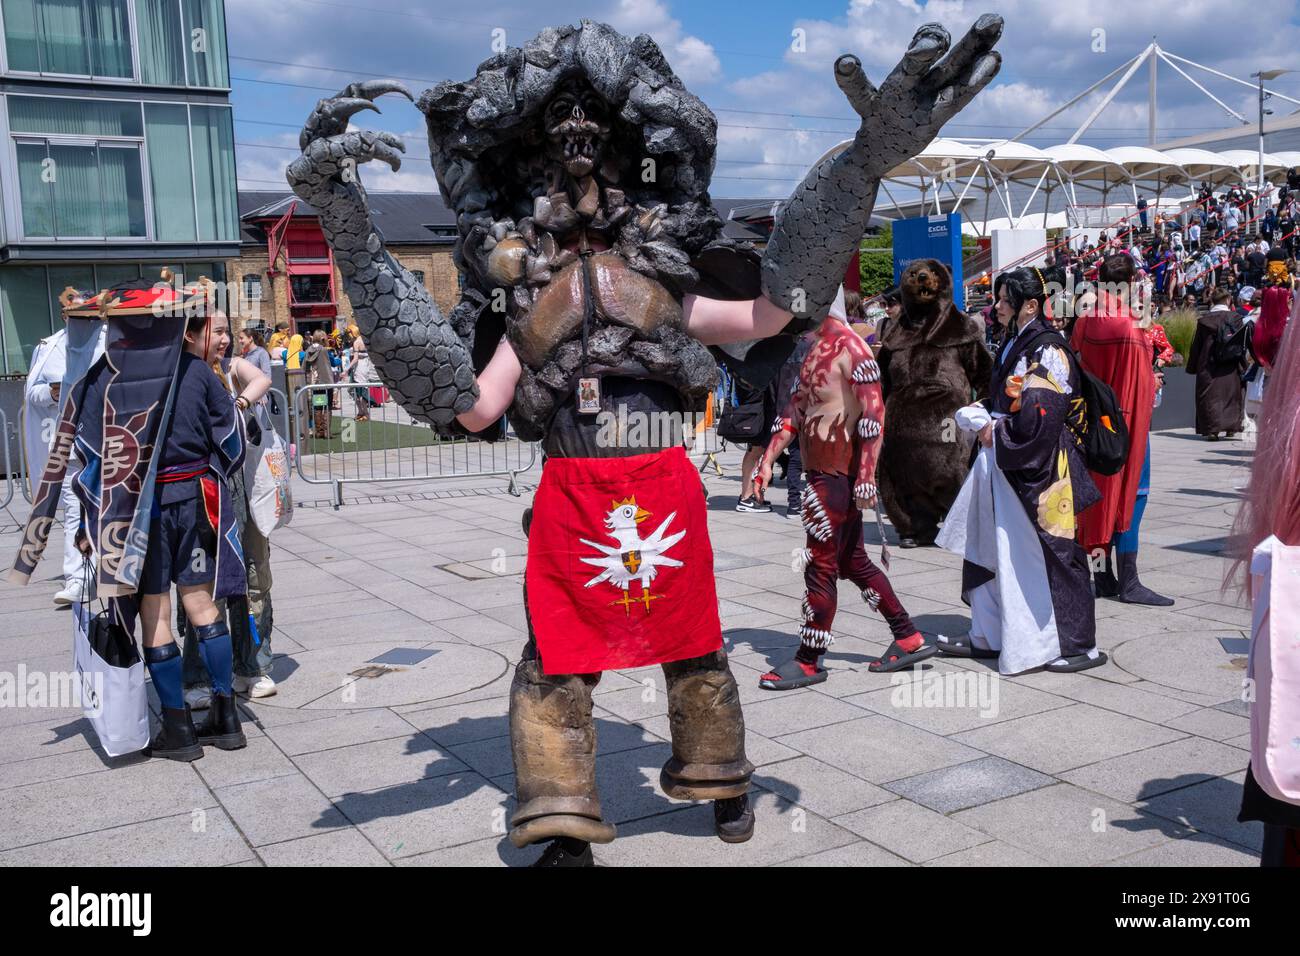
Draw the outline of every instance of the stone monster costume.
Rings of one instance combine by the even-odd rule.
[[[749,839],[754,823],[746,798],[750,775],[738,692],[721,645],[704,500],[697,477],[673,437],[639,443],[598,441],[597,410],[658,413],[701,410],[718,372],[708,346],[729,345],[727,361],[743,360],[754,340],[806,328],[825,316],[870,216],[881,174],[919,151],[998,71],[1001,18],[986,15],[954,47],[938,24],[923,26],[881,89],[871,86],[855,56],[839,57],[834,76],[863,123],[851,146],[811,171],[786,204],[761,261],[752,248],[725,241],[708,193],[716,143],[716,118],[683,85],[649,36],[628,38],[597,22],[546,29],[528,43],[485,60],[468,82],[442,82],[419,97],[439,188],[458,218],[455,261],[463,277],[462,299],[444,318],[422,286],[386,251],[357,173],[357,164],[376,159],[398,169],[404,145],[392,134],[349,129],[349,119],[383,93],[407,91],[390,80],[357,83],[317,105],[301,136],[302,153],[287,169],[291,187],[318,211],[371,357],[394,397],[416,418],[448,433],[466,422],[492,421],[481,385],[511,350],[519,366],[507,415],[520,438],[541,441],[547,458],[532,515],[525,595],[531,631],[511,691],[510,717],[518,802],[510,837],[517,846],[553,839],[542,863],[590,862],[589,844],[614,838],[597,799],[591,693],[602,669],[660,663],[665,671],[673,752],[660,783],[673,799],[714,800],[719,837],[732,843]]]

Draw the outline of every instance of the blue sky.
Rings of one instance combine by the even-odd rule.
[[[298,129],[317,99],[353,80],[381,74],[403,77],[414,94],[441,79],[466,79],[491,52],[492,30],[503,29],[509,45],[520,45],[544,26],[592,17],[631,34],[649,32],[690,88],[716,111],[720,123],[718,161],[712,192],[717,197],[784,196],[823,151],[851,134],[855,122],[830,74],[837,53],[856,52],[877,82],[890,70],[918,25],[937,19],[957,37],[983,12],[999,12],[1007,19],[1001,75],[947,128],[945,136],[994,138],[1013,135],[1144,49],[1154,33],[1163,49],[1245,79],[1255,70],[1300,65],[1300,15],[1293,0],[1253,0],[1246,19],[1238,7],[1213,0],[1085,0],[1061,4],[1030,0],[933,0],[925,4],[901,0],[755,0],[743,4],[670,0],[553,0],[545,5],[508,0],[414,3],[386,0],[226,0],[239,173],[244,188],[272,189],[283,183],[283,166],[293,157]],[[371,189],[433,190],[419,112],[399,97],[381,100],[382,116],[359,114],[367,127],[400,133],[408,143],[408,159],[397,176],[375,166],[363,174]],[[1235,124],[1167,66],[1160,66],[1159,138],[1170,139]],[[1095,146],[1146,144],[1146,68],[1082,140]],[[1099,93],[1027,140],[1040,147],[1064,141],[1101,97]],[[1254,92],[1225,80],[1192,73],[1229,106],[1254,118]],[[1275,81],[1276,90],[1300,100],[1300,72]],[[794,29],[805,31],[806,53],[790,50]],[[1274,100],[1279,116],[1300,107]]]

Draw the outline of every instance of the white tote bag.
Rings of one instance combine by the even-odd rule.
[[[249,516],[264,536],[290,522],[293,509],[288,449],[284,441],[274,429],[268,413],[262,404],[253,406],[253,421],[248,429],[243,477],[248,500]]]
[[[149,745],[149,721],[144,665],[136,648],[134,638],[119,629],[114,633],[107,627],[95,625],[96,616],[88,602],[72,605],[74,620],[74,663],[78,678],[83,714],[91,723],[106,754],[114,757],[141,751]],[[107,624],[106,616],[99,624]]]

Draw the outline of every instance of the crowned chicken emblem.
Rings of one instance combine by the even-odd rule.
[[[629,616],[631,604],[641,603],[649,614],[650,602],[663,596],[651,594],[650,585],[661,567],[681,567],[683,562],[664,554],[685,536],[685,530],[664,536],[676,515],[674,511],[646,538],[641,538],[638,527],[652,514],[638,506],[633,495],[622,501],[614,501],[604,520],[606,528],[616,544],[611,546],[584,539],[580,542],[603,552],[600,557],[581,557],[582,561],[603,570],[585,584],[589,588],[606,581],[623,591],[622,598],[610,603],[622,605]],[[630,592],[632,581],[640,581],[640,597],[632,598]]]

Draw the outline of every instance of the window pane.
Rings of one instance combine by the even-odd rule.
[[[143,136],[143,131],[139,104],[132,102],[88,100],[83,99],[10,95],[8,99],[11,130],[16,133],[35,133],[76,135]]]
[[[36,72],[40,71],[39,47],[34,0],[3,0],[2,6],[9,68],[13,70]]]
[[[327,303],[332,302],[329,275],[296,275],[290,277],[291,291],[291,301],[296,304],[314,304]]]
[[[37,7],[37,18],[42,39],[42,72],[84,75],[90,75],[89,44],[83,16],[83,0],[39,0]]]
[[[86,0],[91,30],[91,64],[94,75],[99,76],[128,78],[132,76],[131,50],[128,8],[128,0]]]
[[[143,187],[139,151],[138,147],[100,146],[99,151],[100,176],[103,200],[105,236],[129,236],[142,237],[147,234],[145,219]]]
[[[150,84],[184,86],[186,82],[186,68],[179,0],[135,0],[137,29],[142,82]]]
[[[145,104],[145,117],[150,173],[152,188],[155,238],[160,241],[192,241],[196,239],[193,186],[191,174],[189,131],[186,106],[180,105]]]
[[[230,109],[221,107],[192,106],[191,110],[195,183],[200,240],[237,240],[237,208],[233,134]]]
[[[4,343],[6,364],[10,373],[24,373],[28,370],[31,357],[37,342],[53,331],[46,280],[45,268],[41,266],[13,267],[0,267],[0,318],[3,322]]]
[[[69,286],[80,292],[97,292],[100,288],[95,284],[93,267],[88,264],[64,267],[49,266],[49,305],[56,327],[61,323],[62,307],[58,300],[59,295]]]
[[[20,143],[16,145],[18,163],[23,231],[24,237],[52,237],[54,234],[52,185],[43,178],[43,172],[48,168],[46,163],[47,153],[45,143],[35,144]]]
[[[101,189],[96,147],[90,146],[73,146],[49,144],[50,157],[54,162],[54,180],[53,185],[56,235],[63,237],[92,237],[105,235],[101,204]]]
[[[182,39],[187,53],[188,78],[190,85],[205,87],[228,87],[225,25],[222,0],[181,0],[184,30]]]
[[[107,289],[124,282],[138,280],[140,276],[140,265],[135,263],[128,264],[100,265],[95,265],[95,280],[92,286],[99,290]]]

